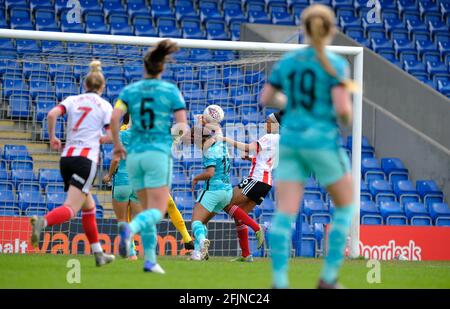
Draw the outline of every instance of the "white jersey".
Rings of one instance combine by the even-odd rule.
[[[66,157],[83,156],[97,163],[99,156],[100,140],[102,129],[109,125],[113,109],[110,103],[105,100],[95,93],[87,93],[74,96],[70,96],[60,103],[60,107],[68,118],[66,130],[66,143],[61,157]]]
[[[250,171],[249,178],[263,182],[267,184],[272,185],[272,172],[273,168],[277,165],[278,161],[278,156],[279,134],[266,134],[257,141],[257,147],[256,156],[252,160],[252,165]]]

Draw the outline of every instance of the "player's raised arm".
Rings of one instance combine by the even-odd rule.
[[[258,142],[247,143],[239,142],[227,137],[222,136],[218,136],[217,135],[216,140],[226,142],[226,143],[231,145],[236,148],[247,153],[251,152],[256,151],[258,146],[257,143]]]
[[[48,112],[47,118],[48,126],[48,130],[50,141],[51,148],[55,150],[59,150],[61,147],[61,141],[57,138],[55,134],[55,130],[56,122],[58,117],[64,114],[65,109],[63,105],[60,105],[56,106]]]

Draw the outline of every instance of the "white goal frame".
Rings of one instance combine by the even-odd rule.
[[[362,111],[363,67],[363,47],[345,46],[327,46],[328,50],[344,55],[354,57],[353,72],[353,78],[361,90],[353,95],[352,156],[352,173],[354,184],[354,202],[357,207],[354,216],[350,236],[351,236],[350,247],[350,258],[359,258],[360,196],[361,166]],[[121,44],[145,46],[154,46],[160,41],[168,38],[106,35],[75,33],[4,29],[0,29],[0,38],[40,40],[71,42],[114,44]],[[190,48],[245,51],[272,52],[285,52],[306,47],[308,45],[302,44],[266,43],[250,42],[177,39],[170,39],[174,41],[182,48]]]

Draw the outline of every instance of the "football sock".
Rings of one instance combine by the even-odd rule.
[[[325,259],[323,268],[321,274],[321,279],[327,283],[332,284],[336,281],[338,272],[344,259],[346,241],[353,217],[354,204],[342,207],[336,207],[333,216],[333,218],[328,237],[328,253]]]
[[[45,217],[46,226],[50,226],[63,223],[70,220],[74,215],[73,211],[70,207],[66,205],[62,205],[62,206],[56,208],[49,212]]]
[[[230,216],[232,216],[239,224],[239,222],[248,226],[255,232],[259,231],[260,227],[258,223],[251,218],[246,212],[237,206],[233,205],[228,212]]]
[[[168,204],[168,214],[170,218],[170,219],[175,227],[180,233],[182,237],[183,243],[187,243],[193,240],[192,239],[186,227],[185,222],[181,214],[172,198],[170,196]]]
[[[162,219],[162,214],[160,210],[155,208],[151,208],[153,209],[148,209],[143,211],[136,216],[135,217],[131,222],[130,224],[129,224],[132,235],[137,234],[142,231],[147,230],[150,226],[155,225]]]
[[[200,243],[206,239],[206,230],[204,225],[199,221],[195,221],[193,222],[192,223],[192,229],[195,240],[194,247],[195,245],[195,250],[200,251]]]
[[[248,238],[248,229],[246,225],[236,223],[236,230],[238,235],[240,248],[241,248],[241,255],[244,257],[246,257],[250,255],[249,243]]]
[[[296,216],[277,211],[272,221],[272,226],[269,235],[269,243],[271,250],[271,255],[273,274],[273,286],[276,288],[288,288],[288,261],[290,250],[290,245],[292,234],[292,223],[295,222]]]
[[[103,251],[99,242],[98,235],[98,230],[96,220],[96,210],[94,207],[93,209],[87,210],[82,210],[82,221],[83,229],[87,238],[88,238],[90,245],[91,243],[91,248],[94,253],[103,252]]]
[[[157,236],[157,232],[156,225],[151,225],[146,228],[146,229],[141,231],[141,235],[142,243],[144,250],[144,259],[145,261],[149,261],[156,264],[156,254]]]

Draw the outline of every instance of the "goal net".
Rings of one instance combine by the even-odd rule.
[[[83,92],[83,81],[92,59],[100,59],[106,80],[106,87],[103,97],[113,105],[123,87],[143,77],[142,57],[147,50],[161,39],[25,31],[0,29],[1,40],[11,44],[11,50],[2,51],[0,59],[1,93],[0,102],[0,253],[20,253],[35,252],[29,243],[30,230],[29,215],[43,215],[64,202],[65,195],[59,169],[59,153],[49,149],[46,119],[47,112],[66,97]],[[243,142],[255,141],[265,133],[264,120],[273,110],[259,106],[259,95],[273,64],[285,52],[300,45],[256,43],[184,40],[176,40],[182,48],[166,66],[162,78],[178,85],[187,103],[190,126],[196,122],[196,117],[210,104],[220,105],[226,114],[222,125],[224,135]],[[193,145],[182,143],[173,146],[174,167],[171,193],[185,221],[189,232],[192,212],[197,192],[191,192],[191,179],[202,170],[202,151]],[[108,172],[112,157],[112,145],[102,145],[96,180],[92,189],[97,206],[97,219],[100,236],[105,251],[117,253],[118,242],[117,225],[112,207],[111,184],[101,181]],[[83,233],[80,213],[77,218],[65,224],[46,229],[39,248],[40,252],[59,254],[81,254],[90,252],[87,240]],[[317,256],[323,252],[323,226],[327,217],[316,219],[301,213],[295,228],[292,247],[294,255]],[[223,212],[216,215],[207,226],[211,246],[210,253],[216,256],[234,256],[240,253],[233,219]],[[168,217],[159,224],[158,249],[160,255],[184,255],[182,238]],[[360,155],[361,119],[361,94],[355,96],[355,122],[353,128],[353,173],[360,176]],[[275,209],[276,196],[273,189],[261,205],[249,214],[270,231],[270,221]],[[237,185],[241,179],[249,174],[250,165],[237,150],[230,148],[232,185]],[[354,78],[361,84],[362,52],[360,48],[334,47],[355,64]],[[308,184],[306,198],[318,198],[328,210],[332,203],[322,187],[312,177]],[[256,237],[249,228],[251,249],[253,256],[265,256],[268,248],[256,249]],[[352,232],[352,255],[357,256],[359,211]],[[56,133],[64,142],[65,132],[65,118],[57,121]],[[357,186],[355,198],[359,205],[359,176],[354,179]],[[311,228],[312,235],[302,230],[302,224]],[[136,237],[137,251],[142,254],[139,238]]]

